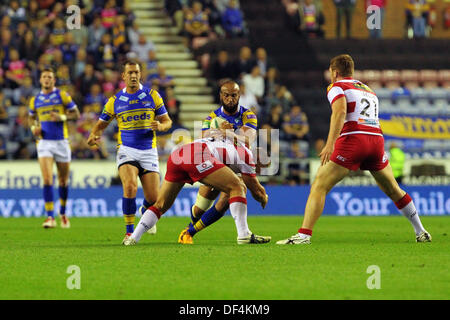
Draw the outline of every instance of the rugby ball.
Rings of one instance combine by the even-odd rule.
[[[216,117],[212,119],[210,124],[210,128],[213,129],[220,129],[222,123],[226,121],[226,120],[220,117]]]

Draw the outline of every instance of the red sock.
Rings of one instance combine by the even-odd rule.
[[[311,229],[301,228],[298,231],[298,233],[305,234],[311,236],[312,236],[312,231]]]
[[[153,206],[152,206],[149,208],[147,209],[150,210],[156,215],[159,220],[162,214],[159,209]]]

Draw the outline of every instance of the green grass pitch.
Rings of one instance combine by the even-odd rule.
[[[275,216],[249,217],[249,226],[254,233],[272,236],[272,242],[264,245],[237,245],[233,219],[228,215],[220,221],[199,233],[194,239],[194,245],[178,245],[177,240],[179,232],[188,223],[188,218],[163,217],[158,224],[158,233],[154,236],[145,234],[138,246],[126,247],[120,245],[125,231],[122,218],[72,218],[72,229],[45,230],[40,226],[44,219],[30,218],[18,218],[0,219],[0,299],[93,299],[234,300],[255,299],[259,300],[348,299],[448,299],[450,291],[450,239],[449,233],[450,217],[421,217],[424,225],[434,238],[432,243],[415,243],[413,229],[407,220],[401,216],[379,217],[322,217],[316,227],[312,245],[280,246],[274,243],[295,233],[301,221],[300,217]],[[71,264],[80,267],[80,289],[69,290],[65,284],[70,275],[66,270]],[[380,269],[380,289],[368,289],[367,282],[372,273],[367,273],[367,267],[377,265]]]

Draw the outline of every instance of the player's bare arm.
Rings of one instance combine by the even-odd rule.
[[[261,204],[262,208],[266,208],[265,207],[268,201],[268,196],[265,190],[265,189],[260,183],[256,176],[244,175],[243,173],[242,178],[242,179],[246,187],[249,189],[251,193],[253,198]]]
[[[157,131],[164,132],[168,130],[172,127],[172,121],[168,115],[166,114],[164,114],[160,116],[157,116],[155,121],[152,122],[151,125],[150,124],[152,130]]]
[[[98,143],[104,130],[108,127],[109,123],[109,122],[102,120],[98,120],[91,132],[87,140],[88,145],[92,147],[97,146],[98,148]]]
[[[346,115],[347,103],[345,97],[341,97],[335,101],[332,105],[332,112],[330,122],[330,127],[326,145],[324,147],[319,155],[321,159],[321,165],[325,165],[329,161],[334,148],[335,143],[340,134],[341,131],[344,125]]]
[[[52,121],[59,122],[59,121],[74,120],[78,120],[80,117],[80,113],[77,107],[74,108],[66,111],[67,112],[63,115],[62,115],[55,111],[52,111],[50,115]]]
[[[28,118],[28,122],[30,129],[32,133],[36,138],[40,137],[42,132],[41,127],[37,119],[36,115],[29,115]]]

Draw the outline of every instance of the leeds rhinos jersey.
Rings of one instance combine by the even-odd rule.
[[[100,117],[101,120],[109,122],[114,118],[117,118],[118,130],[118,145],[122,145],[142,150],[156,148],[156,132],[150,128],[150,124],[154,121],[156,117],[167,113],[162,99],[158,92],[152,89],[140,85],[139,90],[132,94],[127,93],[125,88],[118,92],[108,100]]]
[[[232,115],[228,115],[224,113],[223,106],[210,113],[208,117],[203,121],[202,130],[206,130],[210,129],[211,121],[213,118],[220,117],[226,120],[233,125],[235,131],[241,127],[246,126],[252,128],[256,130],[257,128],[257,118],[255,114],[251,111],[243,106],[239,106],[238,111]]]
[[[357,134],[382,135],[382,131],[380,126],[378,117],[379,111],[379,102],[377,97],[375,94],[369,87],[357,80],[349,78],[345,78],[330,85],[327,91],[327,97],[331,105],[338,99],[342,97],[346,97],[347,106],[347,110],[345,122],[340,135]]]
[[[68,130],[66,121],[51,121],[50,115],[53,110],[60,115],[64,115],[66,111],[76,108],[76,104],[73,102],[71,97],[63,90],[56,88],[54,88],[52,92],[48,94],[45,94],[41,91],[37,96],[30,98],[29,109],[29,114],[34,116],[35,114],[41,125],[42,133],[42,138],[46,140],[62,140],[68,138]]]
[[[205,143],[210,151],[216,158],[229,167],[236,173],[240,173],[246,175],[252,176],[256,176],[256,168],[253,157],[252,153],[249,148],[244,145],[240,143],[234,143],[226,139],[204,138],[200,139],[196,139],[193,143]]]

